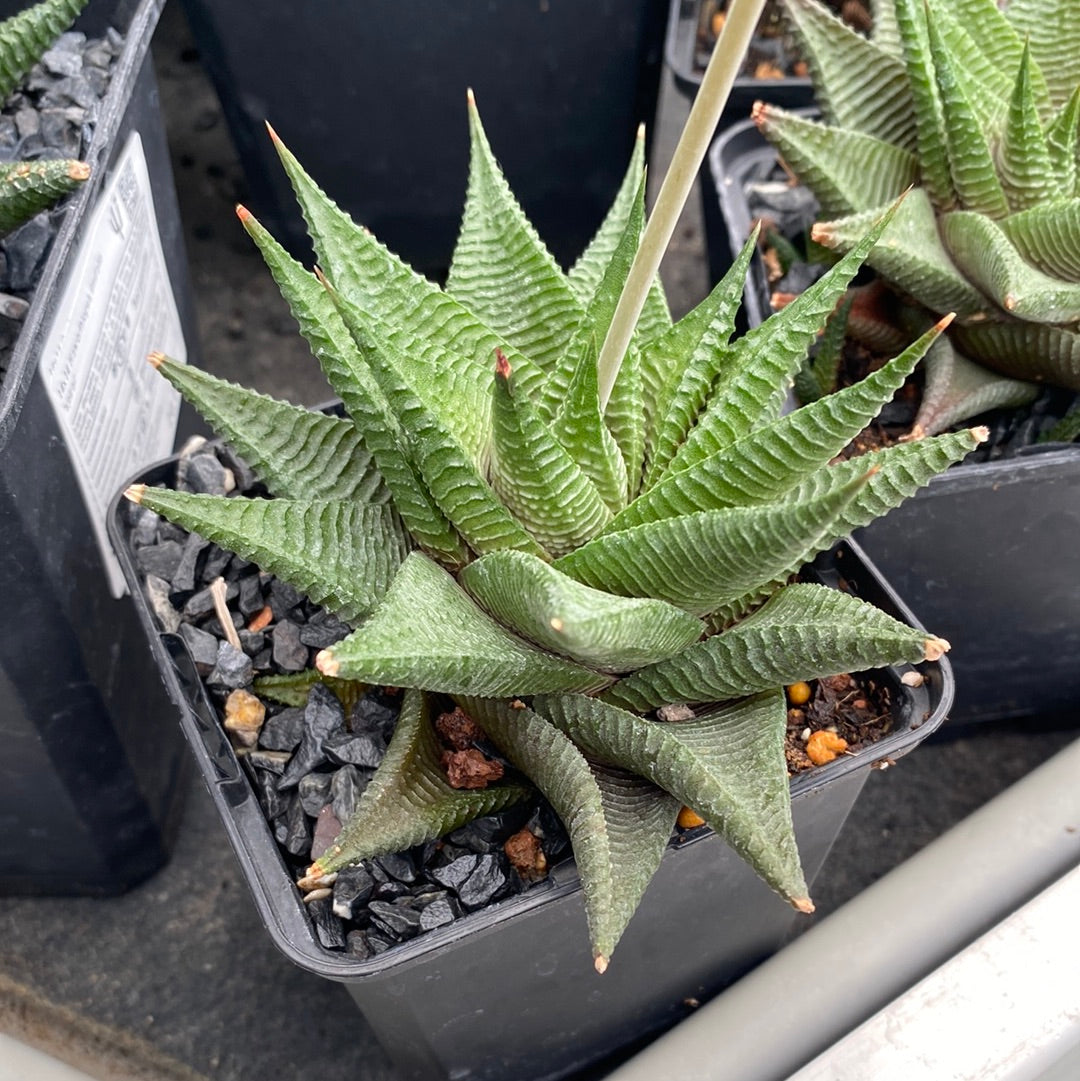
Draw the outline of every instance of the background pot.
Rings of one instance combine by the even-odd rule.
[[[149,218],[116,218],[116,227],[140,237],[157,228],[168,276],[140,276],[131,292],[144,305],[155,281],[162,295],[171,294],[189,354],[195,347],[194,319],[168,152],[148,49],[163,0],[119,3],[94,0],[76,25],[96,37],[112,24],[126,35],[86,158],[93,168],[91,179],[71,197],[0,390],[0,592],[6,615],[0,637],[0,886],[3,892],[115,893],[146,877],[167,858],[188,761],[173,727],[157,728],[148,723],[168,702],[158,678],[135,660],[145,648],[136,615],[110,588],[105,566],[104,511],[85,502],[68,431],[54,406],[43,372],[43,355],[73,296],[69,286],[79,255],[88,249],[95,209],[123,164],[134,165],[132,136],[137,133],[153,198]],[[121,449],[137,454],[142,444],[159,442],[162,434],[133,431]],[[105,349],[105,339],[83,326],[85,347]],[[121,364],[114,334],[105,363],[111,373]],[[133,310],[122,305],[109,308],[115,330]],[[110,404],[107,399],[91,410],[96,416]],[[132,317],[127,334],[137,334],[138,322]],[[122,289],[103,298],[120,301]]]
[[[203,62],[215,84],[250,187],[251,209],[296,254],[309,250],[301,216],[263,123],[268,119],[319,185],[411,266],[435,277],[445,272],[457,234],[467,170],[465,91],[474,88],[487,132],[510,184],[541,236],[562,263],[576,258],[599,225],[625,172],[638,122],[646,121],[650,135],[655,112],[667,0],[548,0],[541,4],[511,0],[461,0],[457,2],[374,0],[361,7],[339,0],[322,3],[317,20],[297,18],[297,6],[285,0],[265,0],[254,19],[250,7],[227,0],[183,0]]]
[[[544,884],[364,961],[321,947],[245,772],[236,759],[180,636],[161,633],[145,600],[129,540],[129,517],[119,500],[109,518],[110,532],[164,678],[179,709],[181,723],[266,928],[276,945],[300,967],[345,985],[403,1076],[411,1079],[472,1078],[501,1081],[564,1076],[675,1023],[693,1007],[689,1000],[709,997],[780,946],[799,926],[800,918],[712,833],[669,849],[605,976],[593,971],[578,878],[572,864],[558,865]],[[887,673],[898,705],[896,730],[869,750],[792,780],[793,813],[807,880],[812,882],[875,762],[903,756],[942,722],[952,696],[952,677],[946,663],[918,665],[927,680],[920,688],[903,688],[898,669]],[[844,544],[814,563],[821,580],[844,585],[901,619],[912,617],[856,547]],[[148,470],[137,483],[172,483],[175,459]]]
[[[1080,552],[1080,445],[1032,446],[1013,458],[982,463],[955,465],[887,516],[856,532],[854,537],[926,625],[952,642],[950,658],[957,679],[956,699],[950,715],[954,721],[981,721],[1074,708],[1080,692]],[[767,174],[777,154],[749,121],[732,127],[712,145],[707,169],[716,199],[716,218],[723,227],[708,238],[711,261],[729,265],[750,231],[750,213],[743,189],[746,179]],[[754,256],[744,297],[744,313],[750,327],[760,325],[770,312],[768,279],[759,256]]]

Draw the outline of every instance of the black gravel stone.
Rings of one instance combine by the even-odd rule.
[[[325,805],[330,802],[330,791],[332,780],[332,775],[328,773],[311,772],[300,779],[297,788],[297,793],[306,813],[313,818],[317,817]]]
[[[4,238],[4,245],[8,266],[8,277],[7,288],[16,293],[30,290],[37,277],[37,271],[52,238],[52,231],[47,214],[39,214]],[[25,146],[21,150],[25,154]]]
[[[180,634],[186,644],[196,668],[201,676],[208,676],[214,669],[218,662],[219,650],[219,642],[214,636],[200,629],[189,623],[181,623],[179,630]]]
[[[399,710],[399,703],[390,706],[370,693],[360,698],[355,705],[350,715],[350,730],[354,732],[379,732],[388,741],[393,732]]]
[[[375,888],[375,881],[366,866],[358,865],[340,870],[333,887],[333,911],[343,919],[355,918],[359,908],[370,899]]]
[[[268,649],[266,635],[261,632],[254,632],[241,628],[237,628],[242,650],[249,656],[255,658],[266,649]]]
[[[304,730],[301,742],[280,783],[283,789],[299,783],[301,778],[320,766],[326,764],[327,760],[323,747],[327,738],[341,729],[344,723],[344,710],[337,696],[323,684],[317,683],[312,687],[304,713]]]
[[[203,629],[219,638],[226,638],[223,628],[215,613],[215,614],[202,620],[201,625]],[[230,610],[229,617],[233,627],[239,634],[243,629],[243,617],[237,612]],[[241,649],[243,649],[243,645],[241,641]]]
[[[351,956],[363,960],[369,959],[374,953],[369,944],[367,933],[362,930],[352,930],[346,934],[346,952]]]
[[[182,545],[186,540],[188,535],[187,531],[176,525],[164,519],[161,519],[158,532],[158,538],[160,542],[175,541]]]
[[[131,524],[130,540],[133,546],[137,548],[156,543],[161,519],[156,513],[143,506],[128,502],[129,512],[129,520]]]
[[[374,770],[381,762],[386,753],[386,744],[381,733],[364,732],[353,734],[344,731],[326,740],[325,751],[330,761],[343,765],[348,764]]]
[[[299,797],[294,797],[290,804],[286,819],[286,831],[283,845],[292,856],[306,856],[310,851],[312,840],[312,828]]]
[[[136,561],[143,574],[152,574],[171,583],[182,561],[183,551],[182,545],[174,541],[167,541],[163,543],[144,546],[136,552]]]
[[[272,652],[268,645],[264,650],[260,651],[253,659],[254,666],[257,672],[262,673],[268,673],[273,671]]]
[[[351,631],[350,627],[327,610],[320,609],[301,627],[299,633],[300,641],[310,647],[319,649],[328,648],[348,635]]]
[[[340,919],[332,912],[331,898],[325,897],[309,902],[306,906],[314,924],[317,936],[321,944],[328,949],[343,949],[346,944],[346,937]]]
[[[381,869],[392,879],[407,884],[415,883],[418,874],[416,864],[410,852],[404,852],[379,856],[372,861],[374,866]]]
[[[456,893],[476,870],[480,856],[474,853],[453,860],[441,866],[429,868],[427,874],[430,879]]]
[[[297,672],[305,670],[309,665],[309,648],[301,642],[299,627],[290,620],[282,619],[275,626],[271,635],[273,661],[285,672]]]
[[[209,452],[195,453],[186,460],[186,466],[182,470],[180,481],[181,486],[192,492],[219,495],[225,495],[227,490],[225,468],[213,453]]]
[[[206,678],[207,685],[236,689],[249,685],[254,677],[254,669],[251,658],[222,639],[218,644],[218,654],[214,669]]]
[[[419,931],[426,931],[447,925],[463,915],[464,911],[459,901],[450,895],[442,894],[438,898],[423,906],[420,912]]]
[[[504,841],[523,827],[529,816],[530,808],[527,804],[518,803],[497,814],[491,815],[476,819],[448,835],[448,840],[455,844],[481,854],[489,852],[496,847],[500,847]]]
[[[171,582],[173,589],[177,591],[194,591],[198,582],[197,569],[200,557],[208,546],[208,542],[197,534],[190,534],[183,546],[181,559],[172,577]]]
[[[253,574],[239,580],[238,585],[239,590],[237,605],[240,612],[246,617],[250,618],[260,611],[265,605],[261,580],[258,574]]]
[[[279,621],[288,618],[291,612],[299,606],[303,600],[303,595],[291,585],[274,578],[269,581],[269,603],[272,609],[275,620]]]
[[[250,466],[226,444],[219,447],[219,457],[223,465],[233,473],[237,489],[242,492],[246,492],[256,484],[257,478]]]
[[[256,749],[248,753],[247,760],[253,767],[267,771],[277,776],[281,775],[286,767],[291,756],[287,751],[272,751]],[[274,784],[276,789],[277,782],[275,778]]]
[[[373,897],[378,900],[389,901],[411,894],[411,889],[405,884],[392,879],[390,880],[377,883],[373,892]]]
[[[188,618],[195,619],[208,615],[214,611],[214,600],[208,585],[192,595],[184,605],[183,612]],[[238,588],[235,583],[227,583],[225,594],[226,602],[232,601],[237,596]]]
[[[354,813],[361,794],[373,775],[367,772],[362,773],[355,766],[347,765],[334,772],[330,790],[330,797],[335,817],[343,824],[347,823]]]
[[[401,898],[398,902],[371,901],[368,906],[368,912],[374,928],[400,941],[413,937],[417,934],[420,928],[421,913],[410,902],[409,898]]]
[[[458,888],[456,892],[461,903],[468,909],[480,908],[492,901],[510,885],[509,870],[504,856],[500,853],[479,856],[474,870]]]
[[[289,808],[289,799],[277,790],[277,771],[258,767],[262,764],[256,763],[254,753],[247,759],[254,768],[252,770],[255,790],[257,797],[265,815],[271,821],[288,812]]]
[[[259,734],[259,747],[277,751],[292,751],[298,746],[303,736],[305,710],[298,707],[289,707],[267,719]]]
[[[221,576],[231,560],[231,554],[216,545],[211,545],[206,558],[202,573],[202,581],[207,584]]]

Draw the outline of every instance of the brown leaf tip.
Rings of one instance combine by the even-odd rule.
[[[608,959],[602,955],[597,955],[594,959],[594,966],[597,973],[602,974],[608,969]]]
[[[762,100],[758,100],[753,103],[751,113],[751,119],[754,124],[760,128],[768,122],[770,110],[768,104]]]
[[[934,329],[940,333],[944,331],[956,318],[956,312],[950,312],[941,318],[935,325]]]
[[[141,504],[147,488],[147,484],[137,484],[129,486],[125,491],[124,495],[128,500],[136,504]]]
[[[281,140],[269,121],[264,121],[268,134],[272,141],[276,144],[281,145]]]
[[[70,164],[68,171],[68,175],[71,180],[81,182],[89,178],[91,171],[90,165],[84,162],[79,161],[75,161]]]
[[[323,674],[330,677],[336,677],[340,670],[340,663],[333,653],[332,649],[323,649],[316,655],[315,662],[316,668]]]
[[[970,429],[972,436],[977,444],[981,444],[989,439],[989,430],[987,426],[980,426]]]
[[[812,914],[815,910],[815,906],[809,897],[801,897],[799,898],[792,898],[791,903],[800,913],[807,914]]]
[[[951,644],[945,639],[938,637],[929,637],[924,642],[925,660],[930,661],[935,661],[940,660],[943,655],[951,649]]]
[[[496,376],[504,380],[509,379],[512,369],[510,364],[505,354],[498,346],[495,350],[495,358],[496,362],[495,367]]]
[[[167,358],[162,352],[154,351],[148,354],[147,359],[150,364],[155,370],[160,368]]]
[[[241,222],[245,224],[252,220],[254,216],[243,204],[237,204],[235,208],[236,215]]]

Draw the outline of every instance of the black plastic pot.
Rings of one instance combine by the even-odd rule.
[[[703,77],[702,61],[707,61],[707,57],[699,57],[698,42],[699,27],[703,12],[702,0],[671,0],[665,47],[665,61],[679,90],[691,100],[696,96]],[[735,79],[721,122],[719,130],[748,118],[755,101],[760,100],[789,109],[809,107],[813,102],[813,87],[809,77],[787,77],[775,79],[763,79],[741,76]]]
[[[958,685],[951,720],[978,721],[1073,709],[1080,695],[1080,548],[1080,446],[1059,444],[1029,447],[1014,458],[954,466],[886,517],[855,533],[856,539],[925,625],[952,642],[951,660]],[[766,175],[776,160],[776,152],[749,122],[732,127],[711,147],[708,165],[724,230],[708,242],[731,263],[750,230],[750,214],[744,192],[746,179]],[[758,326],[770,312],[768,280],[759,256],[754,255],[744,299],[744,312],[750,326]]]
[[[133,133],[141,138],[168,276],[189,353],[195,349],[194,319],[171,169],[148,46],[163,0],[119,4],[91,2],[77,27],[95,36],[112,24],[127,35],[87,153],[93,176],[70,201],[0,390],[0,591],[5,614],[0,639],[0,892],[114,894],[143,879],[167,859],[183,792],[188,760],[174,727],[153,723],[169,702],[159,679],[142,661],[144,637],[131,605],[110,591],[96,528],[104,544],[104,513],[88,509],[64,431],[41,372],[42,356],[96,208]],[[150,278],[138,281],[134,294],[144,301]],[[80,404],[99,412],[110,406],[86,401]],[[133,223],[137,231],[153,227],[152,220]],[[110,351],[111,372],[123,362]],[[128,438],[137,449],[139,432],[129,432]],[[121,306],[112,317],[131,313]]]
[[[110,530],[145,629],[180,714],[181,723],[269,934],[290,960],[305,969],[344,984],[405,1078],[512,1081],[562,1077],[676,1023],[698,1002],[714,994],[778,948],[803,920],[773,893],[712,833],[669,849],[604,977],[592,968],[579,882],[572,862],[557,866],[543,884],[364,961],[324,949],[319,943],[258,802],[179,636],[161,633],[144,599],[129,540],[129,518],[119,500],[110,517]],[[918,689],[903,686],[898,669],[887,674],[897,706],[896,730],[871,749],[792,780],[793,813],[807,879],[812,883],[872,767],[907,753],[943,721],[953,690],[947,663],[918,665],[926,680]],[[845,543],[815,563],[822,580],[847,587],[901,619],[912,618],[902,603],[855,547]],[[147,484],[172,483],[176,459],[150,469],[136,480]]]
[[[263,124],[268,121],[325,191],[409,264],[437,277],[448,268],[466,189],[468,143],[465,95],[473,87],[489,138],[513,190],[556,257],[564,264],[578,257],[605,214],[624,173],[640,121],[651,130],[657,98],[667,0],[543,0],[460,0],[456,3],[376,1],[361,6],[337,0],[320,4],[317,17],[298,14],[297,5],[283,0],[262,2],[254,19],[251,6],[227,0],[183,0],[203,62],[216,87],[250,187],[251,208],[294,253],[307,252],[309,243],[295,201]]]

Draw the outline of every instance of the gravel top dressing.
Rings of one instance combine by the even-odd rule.
[[[100,104],[108,89],[113,67],[123,48],[123,36],[111,28],[103,38],[89,39],[79,31],[63,33],[30,72],[21,89],[10,95],[0,111],[0,163],[42,160],[81,159],[86,153],[97,121]],[[16,341],[50,249],[66,211],[67,199],[37,216],[0,240],[0,377],[6,369],[8,358]]]

